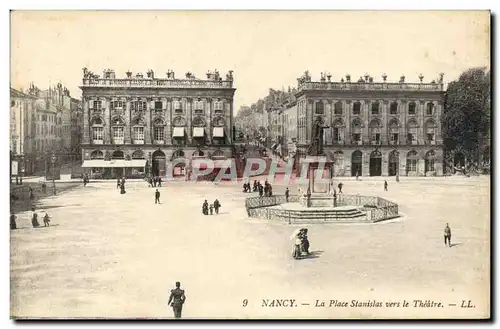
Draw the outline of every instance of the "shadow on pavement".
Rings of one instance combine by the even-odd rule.
[[[461,243],[453,243],[449,246],[452,247],[459,246],[463,244]]]

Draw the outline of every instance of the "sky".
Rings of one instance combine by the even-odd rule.
[[[427,82],[438,78],[440,72],[444,73],[445,83],[454,80],[465,70],[474,67],[490,66],[490,17],[487,11],[367,11],[143,11],[139,12],[101,11],[12,11],[11,16],[11,87],[26,89],[32,81],[42,89],[60,82],[70,90],[71,96],[79,98],[83,66],[102,76],[103,69],[114,69],[118,77],[125,77],[125,71],[145,74],[148,69],[154,69],[156,77],[166,77],[167,70],[172,69],[179,78],[189,71],[203,79],[208,70],[218,69],[223,78],[230,69],[234,71],[236,91],[233,108],[250,104],[267,95],[269,88],[279,89],[297,85],[297,77],[309,70],[313,80],[319,80],[321,72],[331,72],[333,81],[338,81],[348,73],[354,81],[367,73],[379,82],[384,72],[390,81],[397,81],[404,74],[407,82],[417,82],[421,72]]]

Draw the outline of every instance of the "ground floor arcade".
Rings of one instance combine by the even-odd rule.
[[[398,147],[397,149],[393,147],[367,148],[344,148],[340,149],[330,148],[325,148],[325,152],[327,159],[333,163],[334,176],[408,176],[443,176],[443,149],[439,147],[431,147],[431,145],[423,145],[416,147]]]
[[[184,176],[189,173],[191,164],[198,159],[209,159],[221,161],[228,159],[232,156],[232,150],[231,146],[218,147],[160,147],[156,146],[146,147],[139,147],[134,146],[124,146],[119,148],[113,147],[99,147],[93,146],[83,149],[84,161],[82,165],[91,178],[107,178],[112,179],[124,177],[127,178],[142,178],[149,175],[165,177],[171,169],[174,176]]]

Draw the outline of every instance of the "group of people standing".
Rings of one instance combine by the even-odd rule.
[[[149,176],[147,179],[148,183],[148,187],[162,187],[162,181],[161,177],[157,176]]]
[[[218,199],[216,199],[213,204],[211,204],[209,205],[207,200],[205,200],[202,206],[202,213],[205,215],[213,215],[214,210],[215,210],[215,214],[218,214],[221,207],[221,205]]]
[[[252,190],[251,185],[252,184],[248,183],[243,184],[243,192],[247,193],[248,192],[257,192],[259,193],[259,197],[263,197],[264,196],[269,197],[273,195],[272,192],[272,185],[266,180],[263,186],[260,182],[261,181],[254,180],[253,184],[253,188]]]
[[[310,254],[309,251],[310,244],[308,238],[308,229],[306,228],[301,228],[297,233],[297,231],[294,233],[295,241],[294,247],[292,255],[294,259],[301,259],[303,255],[303,254],[308,255]]]

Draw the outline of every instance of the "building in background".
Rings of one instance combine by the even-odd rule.
[[[79,99],[71,98],[70,103],[70,116],[71,123],[70,130],[71,128],[70,147],[70,151],[72,155],[72,161],[75,165],[81,163],[82,159],[82,153],[83,131],[83,111],[81,102]]]
[[[83,103],[83,167],[91,170],[92,174],[107,177],[131,177],[140,176],[147,172],[159,176],[165,176],[167,171],[167,160],[185,159],[188,164],[174,168],[174,174],[184,175],[196,158],[226,159],[233,156],[233,99],[235,91],[232,70],[223,79],[218,72],[207,72],[206,79],[199,79],[189,72],[185,74],[185,78],[176,78],[175,73],[169,70],[164,78],[156,77],[153,71],[149,70],[145,76],[139,73],[133,77],[131,72],[126,72],[126,78],[116,78],[114,70],[104,70],[102,77],[85,69],[81,87]]]
[[[30,161],[31,171],[34,174],[46,174],[53,155],[56,157],[58,165],[70,165],[74,156],[71,149],[72,133],[72,106],[78,108],[80,101],[71,97],[69,90],[60,83],[43,91],[32,83],[27,92],[33,100],[32,132],[32,147],[30,152],[27,157]]]
[[[334,164],[334,176],[396,176],[418,176],[443,175],[443,142],[441,132],[441,117],[443,109],[443,75],[437,82],[423,83],[423,75],[419,75],[420,83],[407,83],[403,75],[397,83],[387,82],[387,75],[382,75],[383,82],[376,82],[368,75],[353,82],[349,75],[337,82],[331,81],[330,74],[321,74],[321,81],[312,81],[307,71],[298,80],[298,91],[296,95],[297,109],[297,131],[298,151],[301,157],[305,157],[312,138],[312,128],[317,116],[321,116],[328,127],[324,132],[324,151]]]
[[[32,165],[33,159],[29,156],[33,153],[34,145],[35,127],[33,123],[35,115],[34,107],[35,97],[21,91],[11,88],[10,89],[10,150],[12,159],[16,162],[17,166],[16,171],[12,174],[19,176],[32,174]]]

